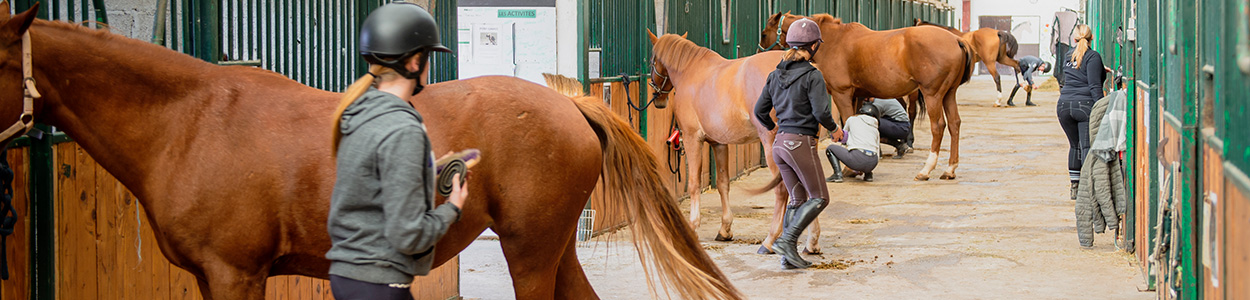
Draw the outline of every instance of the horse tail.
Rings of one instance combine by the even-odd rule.
[[[1000,47],[1000,55],[1005,55],[1009,58],[1014,58],[1018,52],[1019,48],[1017,40],[1014,37],[1010,32],[1002,30],[1001,29],[998,33]]]
[[[782,178],[779,173],[774,175],[772,179],[765,186],[757,188],[748,188],[750,187],[742,188],[750,195],[756,195],[764,193],[769,191],[779,186],[782,181]]]
[[[683,299],[742,299],[741,295],[704,251],[696,233],[686,221],[676,201],[662,181],[658,171],[659,165],[655,156],[644,139],[638,136],[628,124],[603,104],[601,99],[590,97],[577,97],[572,100],[585,117],[600,139],[604,160],[602,172],[608,201],[606,209],[626,212],[626,217],[632,222],[631,235],[644,267],[644,271],[653,298],[658,298],[651,275],[659,275],[666,291],[676,290]]]
[[[959,40],[959,45],[963,53],[965,58],[964,63],[964,70],[960,84],[964,84],[970,81],[971,75],[975,64],[974,55],[972,50],[970,46],[963,40]]]

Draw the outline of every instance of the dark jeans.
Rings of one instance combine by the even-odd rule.
[[[870,154],[863,150],[859,149],[853,150],[849,150],[841,145],[837,144],[832,144],[826,149],[832,152],[837,159],[847,167],[853,170],[867,173],[874,170],[878,163],[878,154],[874,153]],[[834,170],[835,173],[841,170]]]
[[[808,199],[814,198],[829,199],[827,186],[817,151],[817,139],[811,136],[780,132],[773,143],[773,158],[778,167],[784,183],[790,195],[790,206],[796,206],[802,204]]]
[[[911,126],[909,122],[899,122],[886,118],[879,118],[879,127],[880,137],[889,140],[891,145],[897,145],[898,143],[905,142],[907,139],[911,130]]]
[[[385,284],[378,284],[360,281],[334,275],[330,276],[331,291],[335,299],[342,300],[414,300],[413,296],[408,288],[391,287]]]
[[[1090,147],[1089,126],[1089,116],[1094,100],[1065,100],[1061,99],[1058,103],[1057,108],[1057,114],[1059,122],[1067,136],[1069,144],[1068,166],[1070,173],[1079,173]]]

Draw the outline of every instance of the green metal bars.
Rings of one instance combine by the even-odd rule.
[[[358,26],[370,12],[389,1],[383,0],[279,0],[269,1],[247,0],[197,1],[187,0],[170,0],[167,20],[162,25],[169,27],[163,39],[169,42],[166,46],[214,63],[225,65],[257,66],[280,73],[309,86],[331,91],[343,90],[365,72],[366,64],[357,54]],[[455,49],[457,0],[433,0],[429,8],[439,22],[443,43]],[[456,58],[452,54],[437,53],[432,56],[431,80],[435,82],[454,80],[457,76]]]

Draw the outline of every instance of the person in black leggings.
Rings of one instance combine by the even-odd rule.
[[[1057,115],[1061,126],[1066,134],[1069,141],[1068,167],[1071,184],[1071,199],[1075,200],[1081,167],[1090,147],[1089,132],[1089,116],[1091,108],[1096,101],[1104,96],[1102,87],[1105,77],[1105,73],[1100,54],[1089,47],[1092,40],[1092,35],[1088,25],[1079,25],[1074,29],[1073,36],[1077,44],[1070,55],[1071,59],[1064,62],[1064,85],[1061,90],[1057,106]]]
[[[817,134],[821,126],[833,133],[838,133],[830,108],[830,97],[826,91],[823,76],[812,64],[811,59],[821,44],[820,33],[817,23],[808,18],[791,23],[786,40],[791,47],[784,55],[776,70],[770,73],[766,84],[754,108],[755,118],[761,125],[770,130],[777,128],[778,133],[772,146],[772,155],[790,197],[783,219],[784,230],[772,245],[772,249],[783,256],[782,264],[785,269],[806,268],[812,264],[799,256],[796,243],[801,233],[820,213],[828,205],[829,197],[817,150]],[[775,110],[778,121],[774,124],[770,113]]]

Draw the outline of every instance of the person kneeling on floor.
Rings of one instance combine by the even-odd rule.
[[[880,111],[879,124],[879,131],[881,138],[885,144],[893,146],[896,150],[895,159],[901,159],[909,148],[906,141],[912,130],[906,109],[902,105],[898,99],[875,99],[870,102]]]
[[[833,169],[832,175],[825,179],[829,182],[843,182],[843,176],[855,177],[862,172],[864,176],[864,181],[873,181],[873,170],[878,164],[880,148],[880,134],[878,128],[878,119],[881,113],[876,106],[869,102],[865,102],[860,108],[855,116],[849,118],[844,125],[846,147],[835,143],[826,148],[826,152]],[[848,170],[843,175],[841,163],[845,163]]]

